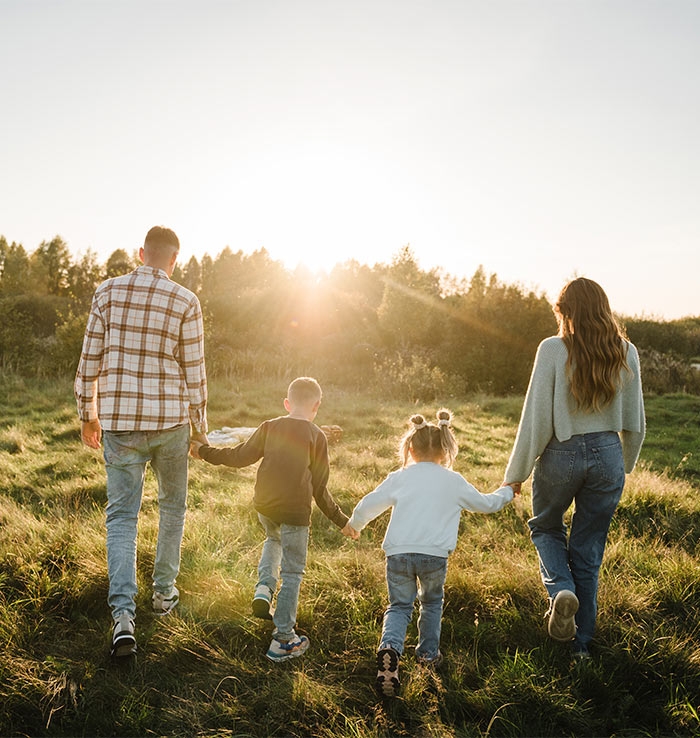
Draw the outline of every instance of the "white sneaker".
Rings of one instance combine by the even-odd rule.
[[[152,606],[154,614],[161,616],[167,615],[175,608],[179,601],[179,591],[174,585],[168,594],[166,594],[154,591],[152,598]]]
[[[575,594],[569,590],[561,590],[557,594],[552,602],[549,615],[548,628],[549,635],[555,640],[564,642],[574,639],[576,632],[575,616],[579,608],[579,601]]]
[[[275,638],[272,639],[270,646],[266,654],[267,658],[274,662],[280,662],[301,656],[309,647],[309,639],[305,636],[297,636],[290,642],[280,641]]]
[[[127,612],[122,612],[114,620],[112,639],[112,645],[110,651],[110,655],[114,657],[123,657],[130,656],[135,653],[137,649],[136,642],[134,635],[134,621]]]

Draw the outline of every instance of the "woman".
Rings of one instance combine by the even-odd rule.
[[[586,659],[595,627],[598,578],[610,522],[622,494],[626,473],[633,471],[644,437],[645,423],[638,354],[634,345],[627,341],[612,314],[606,294],[595,281],[578,277],[563,288],[554,309],[559,325],[559,335],[543,340],[538,349],[514,446],[505,476],[506,485],[526,480],[534,467],[532,491],[533,516],[529,521],[532,540],[538,552],[542,579],[550,599],[548,634],[558,641],[574,641],[574,656]],[[575,504],[569,539],[563,517],[573,500]]]

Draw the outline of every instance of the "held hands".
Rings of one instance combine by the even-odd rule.
[[[505,481],[503,486],[509,486],[512,488],[514,496],[518,496],[521,494],[521,490],[522,482],[515,482],[507,483],[506,485]]]
[[[344,536],[349,537],[356,541],[360,539],[360,533],[357,531],[347,523],[341,530],[341,532]]]
[[[190,454],[193,458],[201,460],[199,453],[199,448],[203,445],[208,445],[208,441],[206,433],[197,431],[193,428],[191,432],[190,445]]]

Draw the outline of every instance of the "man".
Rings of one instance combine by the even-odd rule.
[[[195,294],[170,280],[179,251],[179,241],[172,229],[156,226],[148,232],[139,254],[143,264],[131,273],[104,281],[95,291],[75,382],[82,441],[91,448],[99,449],[103,433],[107,481],[106,538],[110,605],[114,621],[111,652],[113,656],[127,656],[135,653],[136,540],[146,464],[149,460],[159,483],[159,531],[154,569],[152,605],[155,613],[162,616],[172,611],[180,596],[174,582],[178,573],[186,507],[188,455],[191,423],[193,439],[206,443],[206,381],[201,307]]]

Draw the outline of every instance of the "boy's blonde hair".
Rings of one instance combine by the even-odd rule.
[[[298,377],[291,382],[287,391],[287,398],[292,405],[312,406],[322,399],[322,391],[320,385],[314,378],[308,377]]]
[[[399,454],[404,468],[409,464],[410,456],[410,450],[413,449],[414,455],[421,459],[435,459],[442,458],[444,464],[447,468],[451,468],[458,453],[458,445],[451,427],[452,413],[443,407],[437,413],[437,425],[427,422],[422,415],[418,414],[411,417],[409,430],[402,437],[399,448]]]

